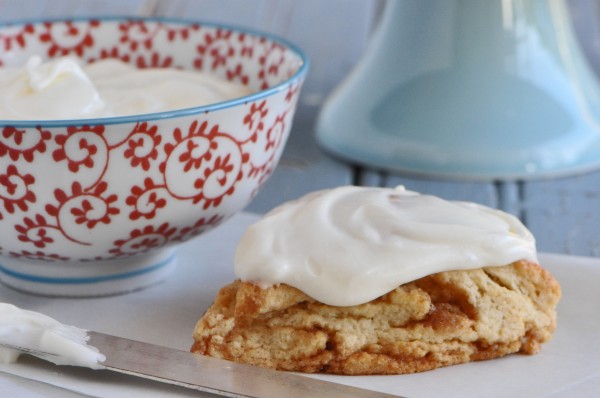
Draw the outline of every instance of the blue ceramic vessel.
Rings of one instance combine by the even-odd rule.
[[[523,179],[580,172],[600,166],[600,93],[598,83],[576,41],[565,2],[561,0],[544,1],[530,0],[440,0],[410,1],[388,1],[382,20],[364,56],[355,69],[327,100],[317,121],[317,138],[322,147],[332,153],[359,163],[378,168],[451,178],[484,180],[505,179]]]

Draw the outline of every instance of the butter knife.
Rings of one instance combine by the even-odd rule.
[[[89,331],[89,344],[99,349],[106,359],[101,365],[108,370],[180,386],[227,397],[262,398],[304,398],[320,396],[331,398],[350,398],[354,397],[371,398],[400,397],[393,395],[312,378],[293,373],[276,371],[214,358],[188,352],[96,332]],[[0,343],[1,346],[18,350],[24,353],[46,358],[52,354],[29,348]]]

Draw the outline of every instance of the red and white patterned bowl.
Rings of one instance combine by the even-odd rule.
[[[211,229],[246,206],[275,168],[289,133],[300,89],[307,71],[307,59],[297,47],[271,35],[211,24],[159,19],[110,18],[42,21],[0,25],[0,66],[22,65],[32,54],[48,58],[73,54],[88,62],[109,57],[120,59],[141,67],[174,67],[206,71],[249,86],[255,94],[230,101],[189,109],[127,117],[58,121],[0,121],[0,281],[19,289],[47,295],[80,296],[113,294],[137,289],[164,279],[174,261],[173,246]]]

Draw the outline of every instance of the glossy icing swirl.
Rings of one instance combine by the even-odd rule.
[[[368,302],[394,289],[400,285],[437,272],[505,265],[523,259],[538,262],[534,238],[527,228],[515,217],[504,212],[473,203],[447,201],[440,198],[408,191],[401,187],[395,189],[346,186],[329,190],[316,192],[276,208],[248,229],[238,245],[235,257],[235,272],[240,279],[256,283],[263,287],[283,283],[296,287],[315,299],[328,305],[347,306]]]

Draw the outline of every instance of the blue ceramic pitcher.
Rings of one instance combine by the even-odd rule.
[[[327,151],[358,163],[379,168],[460,179],[518,179],[574,173],[600,166],[600,93],[598,83],[579,47],[573,32],[566,4],[561,0],[388,0],[382,19],[364,56],[354,70],[324,104],[317,123],[317,140]]]

